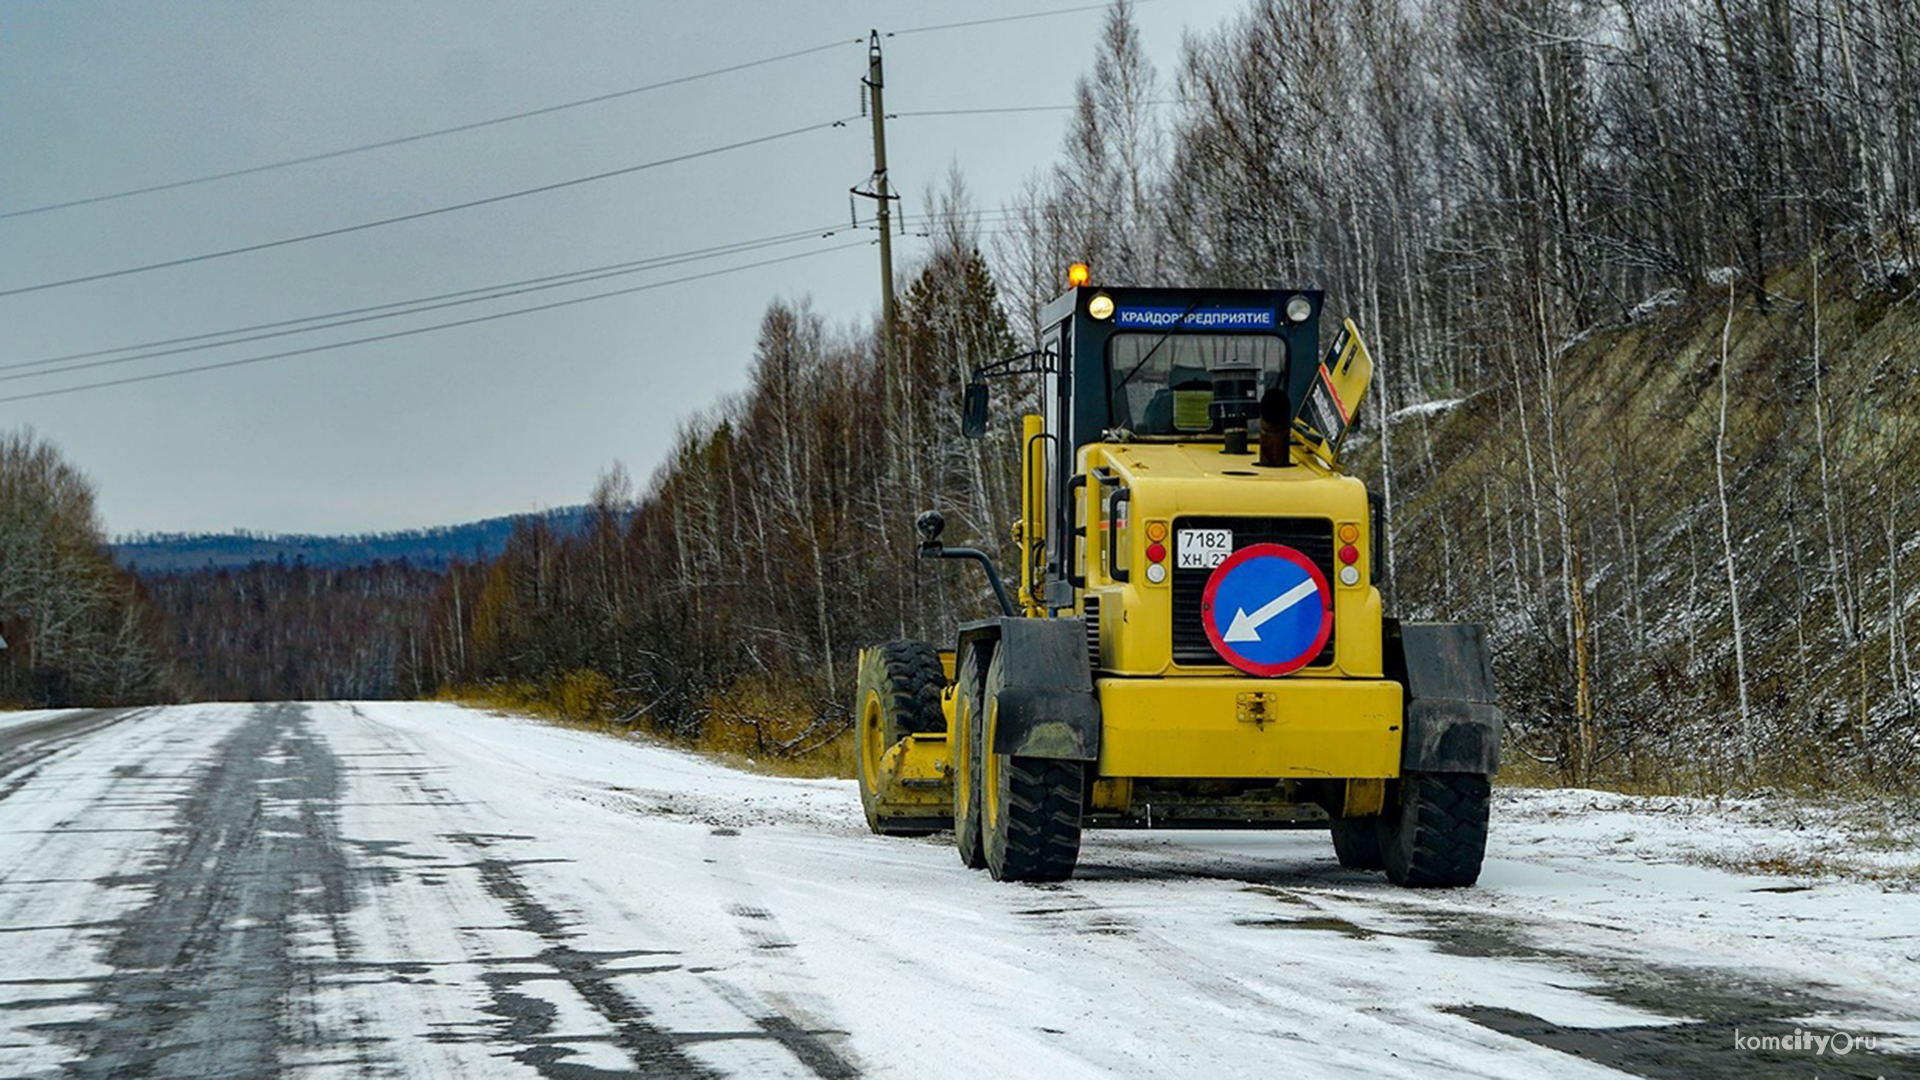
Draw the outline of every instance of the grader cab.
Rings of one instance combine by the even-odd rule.
[[[1382,614],[1378,503],[1338,465],[1340,447],[1373,373],[1359,332],[1347,321],[1318,361],[1323,295],[1313,291],[1093,287],[1078,266],[1073,286],[1044,309],[1042,348],[982,370],[966,388],[963,428],[972,437],[985,432],[990,378],[1015,371],[1039,375],[1043,413],[1023,418],[1017,582],[1011,592],[985,551],[944,545],[938,512],[919,516],[920,555],[980,563],[1002,612],[962,626],[950,650],[899,640],[862,651],[856,693],[860,789],[869,827],[885,835],[952,830],[962,861],[1001,880],[1052,881],[1072,875],[1084,828],[1329,828],[1342,866],[1385,871],[1397,885],[1468,886],[1480,874],[1501,725],[1483,631],[1476,625],[1398,623]]]

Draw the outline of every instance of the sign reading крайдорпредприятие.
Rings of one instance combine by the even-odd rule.
[[[1114,325],[1118,328],[1163,330],[1172,328],[1208,330],[1272,330],[1279,324],[1276,312],[1269,308],[1247,308],[1195,310],[1173,307],[1126,306],[1117,308],[1114,314]]]

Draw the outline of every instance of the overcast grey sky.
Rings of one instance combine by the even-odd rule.
[[[347,226],[614,170],[856,115],[868,28],[890,31],[1078,6],[1071,0],[978,3],[848,2],[101,2],[0,0],[0,215],[0,292]],[[834,321],[867,320],[877,308],[877,254],[867,246],[487,323],[222,370],[0,405],[0,429],[30,424],[94,477],[110,532],[249,529],[335,533],[443,524],[581,502],[601,469],[620,459],[642,480],[655,470],[678,422],[744,386],[759,314],[774,297],[807,297]],[[429,296],[847,223],[847,189],[870,171],[869,129],[861,122],[450,214],[178,267],[0,297],[0,397],[309,347],[831,248],[868,235],[851,233],[438,312],[42,377],[36,360]],[[1094,55],[1100,10],[904,35],[886,40],[888,112],[1065,104]],[[996,207],[1058,153],[1065,112],[900,119],[889,124],[890,173],[915,213],[921,193],[957,161],[982,208]],[[841,46],[728,75],[448,136],[226,180],[34,214],[17,211],[416,134],[837,42]],[[1185,29],[1214,29],[1243,6],[1241,0],[1149,0],[1136,15],[1162,76],[1171,73]],[[908,240],[895,257],[912,259],[922,241]]]

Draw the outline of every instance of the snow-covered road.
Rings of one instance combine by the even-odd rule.
[[[1577,792],[1501,793],[1482,885],[1453,893],[1413,893],[1337,867],[1324,833],[1090,833],[1076,880],[1059,886],[1002,886],[962,867],[945,839],[885,840],[866,834],[852,783],[745,776],[680,752],[434,704],[197,705],[126,713],[0,714],[0,1076],[840,1076],[1729,1077],[1920,1076],[1920,893],[1865,883],[1755,875],[1714,868],[1772,858],[1831,856],[1855,834],[1823,819]],[[1905,874],[1915,858],[1896,830],[1876,857]]]

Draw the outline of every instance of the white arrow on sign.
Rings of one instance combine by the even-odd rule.
[[[1312,579],[1307,579],[1250,614],[1243,608],[1237,612],[1230,626],[1223,636],[1223,640],[1228,642],[1261,641],[1259,628],[1273,618],[1311,596],[1317,595],[1318,587]]]

